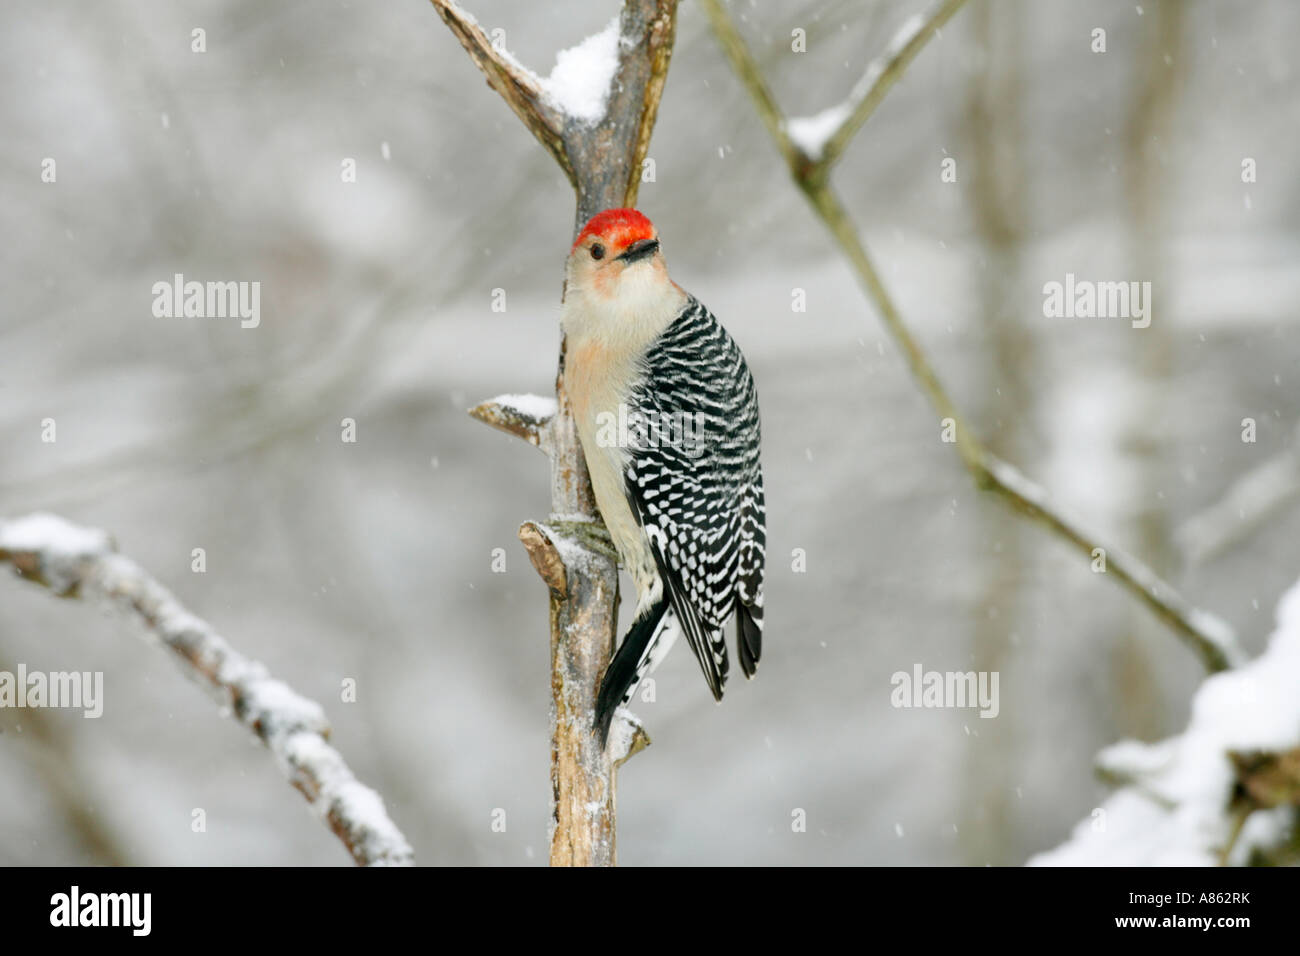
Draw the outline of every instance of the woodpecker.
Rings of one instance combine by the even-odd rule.
[[[669,278],[656,229],[644,215],[632,209],[608,209],[594,216],[578,235],[568,257],[561,321],[567,344],[563,376],[598,506],[622,562],[635,583],[637,600],[632,623],[603,677],[595,715],[595,730],[604,746],[616,708],[628,702],[643,678],[661,662],[679,633],[684,633],[716,701],[722,698],[729,665],[724,628],[734,615],[741,670],[752,679],[762,653],[765,508],[760,456],[760,418],[754,379],[739,348],[711,312]]]

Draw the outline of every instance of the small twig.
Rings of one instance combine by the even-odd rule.
[[[519,528],[518,536],[526,551],[535,569],[556,597],[565,597],[568,592],[567,573],[564,562],[549,529],[544,525],[530,521],[525,523]]]
[[[544,405],[543,401],[534,396],[525,396],[531,400],[528,408],[510,400],[521,396],[501,396],[470,408],[469,415],[477,420],[522,439],[539,448],[549,456],[554,452],[550,431],[551,423],[556,413],[554,399],[550,399],[545,411],[539,412],[537,408]]]
[[[734,23],[719,0],[701,0],[701,4],[717,39],[732,68],[751,96],[761,119],[790,169],[794,170],[809,162],[809,158],[791,139],[781,110],[769,88],[756,61]]]
[[[12,521],[0,521],[0,563],[9,562],[21,577],[47,587],[58,596],[99,601],[127,613],[172,651],[187,675],[206,688],[269,748],[290,782],[301,791],[359,865],[413,865],[414,859],[409,844],[387,815],[380,795],[357,781],[340,754],[327,741],[331,729],[321,707],[267,674],[263,666],[241,655],[207,623],[190,613],[174,596],[132,560],[117,553],[111,538],[102,531],[80,527],[51,514],[35,514]]]
[[[1218,865],[1223,868],[1230,865],[1231,855],[1249,818],[1254,811],[1253,807],[1243,804],[1231,811],[1231,821],[1230,830],[1224,845],[1218,857]]]
[[[610,734],[609,747],[610,756],[615,767],[619,767],[633,756],[650,746],[651,740],[642,723],[636,715],[621,707],[616,710]]]
[[[1106,554],[1107,572],[1143,601],[1193,649],[1209,672],[1226,669],[1244,658],[1229,625],[1195,608],[1148,566],[1068,519],[1049,500],[1045,491],[1022,476],[1015,468],[995,456],[968,430],[921,345],[904,322],[873,263],[849,212],[829,183],[830,168],[890,88],[928,40],[957,10],[964,0],[945,0],[903,27],[856,86],[848,106],[838,109],[844,117],[816,150],[807,150],[791,137],[789,125],[766,84],[755,59],[720,0],[701,0],[722,48],[787,163],[792,177],[852,264],[863,287],[904,356],[912,375],[941,419],[951,419],[961,460],[979,488],[996,492],[1023,514],[1040,522],[1091,557],[1100,549]]]
[[[835,164],[853,138],[925,45],[960,8],[965,0],[943,0],[926,11],[911,18],[899,29],[882,54],[871,62],[850,95],[851,110],[848,116],[828,139],[819,158],[820,164],[827,170]]]

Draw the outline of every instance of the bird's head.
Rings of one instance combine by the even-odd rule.
[[[566,273],[566,296],[576,293],[593,305],[618,302],[630,302],[665,294],[667,289],[676,289],[669,277],[660,246],[657,230],[647,217],[634,209],[619,208],[604,210],[590,219],[577,237],[570,252]]]

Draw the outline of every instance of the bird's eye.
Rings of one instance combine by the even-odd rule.
[[[594,260],[602,260],[605,254],[605,249],[603,245],[599,243],[595,243],[591,247],[590,251],[591,255]]]

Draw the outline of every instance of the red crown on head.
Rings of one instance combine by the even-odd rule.
[[[575,240],[571,252],[590,237],[599,236],[614,249],[622,249],[631,243],[643,239],[650,239],[654,237],[654,228],[650,220],[637,210],[625,208],[606,209],[592,217]]]

